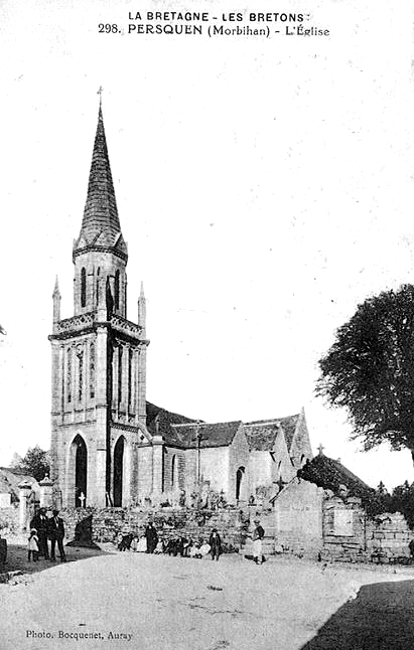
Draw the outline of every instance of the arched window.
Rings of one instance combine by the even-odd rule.
[[[114,301],[116,310],[119,310],[120,286],[120,272],[118,269],[115,274],[115,289],[114,287],[115,292]]]
[[[245,467],[244,466],[240,466],[237,470],[236,475],[236,500],[238,500],[241,498],[242,488],[242,484],[245,471]]]
[[[122,366],[123,354],[123,347],[121,346],[119,347],[118,368],[118,404],[120,405],[122,401],[122,378],[123,370]]]
[[[171,465],[171,488],[174,489],[176,485],[176,455],[174,454],[172,458]]]
[[[130,347],[128,358],[128,411],[130,412],[132,409],[133,393],[134,395],[133,386],[133,357],[134,351]]]
[[[90,350],[90,375],[89,380],[90,388],[89,386],[90,394],[90,398],[94,398],[95,396],[95,347],[94,343],[91,343]]]
[[[78,400],[81,401],[83,397],[83,352],[84,351],[80,350],[77,352],[78,364]]]
[[[114,469],[113,474],[113,501],[114,507],[121,507],[124,489],[124,472],[125,450],[125,438],[121,435],[118,439],[114,449],[113,465]]]
[[[99,304],[100,298],[99,291],[100,293],[100,267],[97,268],[96,279],[96,306],[100,305]]]
[[[81,306],[82,308],[86,306],[86,271],[85,267],[82,267],[81,272]]]
[[[72,350],[69,348],[67,351],[67,385],[67,402],[69,403],[71,402],[72,394]]]
[[[86,502],[87,492],[87,448],[84,440],[78,433],[72,443],[71,448],[73,456],[72,456],[75,466],[74,470],[75,490],[75,507],[84,507]]]

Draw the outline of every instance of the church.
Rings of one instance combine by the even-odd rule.
[[[56,503],[63,507],[125,507],[177,501],[177,494],[182,499],[204,486],[217,493],[229,504],[245,504],[261,488],[272,488],[290,481],[312,453],[304,412],[287,417],[246,423],[239,421],[212,424],[175,414],[148,402],[146,398],[146,372],[148,340],[146,329],[146,303],[142,284],[133,321],[127,319],[127,275],[128,249],[122,234],[111,171],[102,110],[100,105],[85,207],[79,236],[74,242],[72,259],[74,267],[73,317],[61,319],[60,307],[61,297],[57,279],[53,293],[53,329],[49,338],[52,350],[51,471]]]

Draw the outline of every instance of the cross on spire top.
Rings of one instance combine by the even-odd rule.
[[[96,93],[100,95],[100,100],[99,98],[100,107],[102,104],[102,98],[103,88],[101,85]]]

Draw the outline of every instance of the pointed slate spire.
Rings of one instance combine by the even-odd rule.
[[[98,122],[93,151],[87,194],[80,235],[74,246],[74,255],[89,249],[99,250],[112,248],[126,260],[127,254],[126,246],[122,236],[110,164],[104,126],[102,108],[100,103],[98,117]]]

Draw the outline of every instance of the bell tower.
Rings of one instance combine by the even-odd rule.
[[[139,470],[140,456],[151,455],[152,439],[146,428],[146,350],[149,342],[146,338],[146,308],[142,284],[138,304],[137,324],[127,319],[127,246],[122,235],[111,171],[102,110],[100,104],[86,199],[80,233],[73,246],[74,281],[73,286],[73,317],[61,320],[60,312],[61,298],[57,279],[53,295],[53,333],[49,337],[52,347],[52,406],[51,477],[54,482],[55,500],[63,507],[106,506],[127,506],[134,502],[143,483]]]

